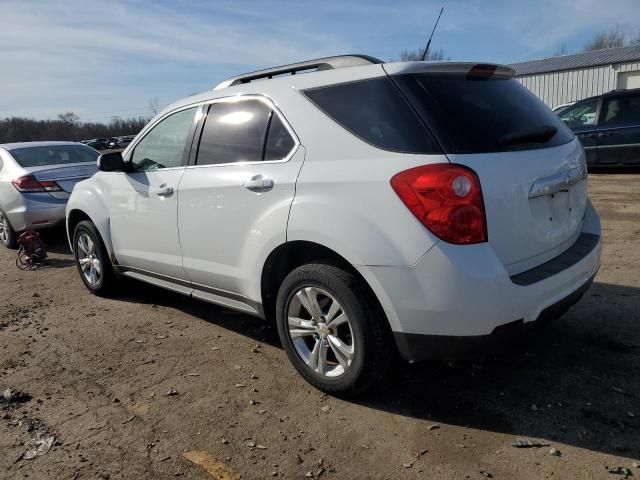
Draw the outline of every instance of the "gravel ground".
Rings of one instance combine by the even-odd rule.
[[[87,294],[73,265],[62,231],[46,233],[52,252],[48,266],[37,271],[20,272],[13,264],[15,252],[0,249],[0,390],[10,389],[10,401],[0,400],[0,478],[147,478],[279,478],[466,479],[609,478],[640,477],[640,442],[640,332],[640,174],[594,174],[590,178],[591,198],[602,216],[604,236],[603,265],[592,288],[570,312],[513,351],[473,363],[454,364],[430,363],[397,369],[394,379],[352,401],[326,396],[307,385],[291,368],[273,330],[262,321],[138,283],[124,282],[125,293],[112,300]],[[34,459],[25,458],[32,438],[46,440],[51,433],[56,441],[47,453]],[[544,445],[518,449],[511,444],[520,439]]]

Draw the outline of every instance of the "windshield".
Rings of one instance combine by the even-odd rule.
[[[513,78],[496,76],[485,78],[477,78],[448,74],[404,74],[393,77],[443,145],[447,153],[480,153],[545,148],[567,143],[572,140],[573,135],[563,122],[532,93]]]
[[[18,148],[10,150],[10,152],[20,166],[24,168],[43,166],[63,165],[67,164],[96,162],[99,153],[91,148],[84,145],[54,145],[50,146],[39,146]]]

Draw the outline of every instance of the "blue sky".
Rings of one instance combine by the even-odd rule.
[[[598,31],[617,24],[632,31],[640,32],[640,0],[492,0],[348,1],[333,0],[299,1],[133,0],[0,0],[0,63],[0,117],[17,115],[49,119],[64,111],[75,111],[83,121],[108,121],[111,116],[149,115],[149,102],[156,97],[161,106],[187,95],[209,89],[226,77],[249,70],[334,54],[365,53],[386,60],[397,58],[401,50],[422,46],[442,5],[446,9],[431,48],[444,50],[451,59],[507,63],[551,56],[563,45],[570,50],[577,50]]]

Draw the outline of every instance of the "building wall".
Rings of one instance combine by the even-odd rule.
[[[640,61],[632,63],[610,65],[548,73],[521,76],[517,77],[520,82],[544,101],[548,106],[553,107],[607,92],[617,88],[617,72],[640,71]]]

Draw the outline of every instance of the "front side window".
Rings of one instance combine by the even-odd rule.
[[[628,95],[612,97],[605,100],[603,105],[600,125],[619,125],[640,124],[640,93],[633,95]]]
[[[276,113],[262,101],[253,99],[230,102],[215,103],[211,106],[203,127],[198,152],[197,165],[225,164],[244,162],[253,162],[265,160],[277,160],[285,158],[294,147],[295,142]]]
[[[560,115],[561,120],[567,124],[571,128],[578,128],[594,126],[596,122],[596,116],[598,104],[598,99],[591,99],[586,101],[577,103],[577,104],[564,110]]]
[[[60,145],[29,147],[16,148],[10,150],[11,155],[21,167],[25,168],[41,166],[49,166],[79,163],[86,163],[95,162],[99,154],[97,151],[84,145]]]
[[[421,154],[440,153],[438,146],[411,107],[390,80],[384,77],[304,90],[304,94],[324,112],[348,131],[370,144],[381,149],[390,151]]]
[[[134,149],[131,159],[133,169],[137,171],[147,171],[181,166],[185,164],[185,147],[194,122],[196,112],[200,107],[195,107],[169,115],[150,130]]]

